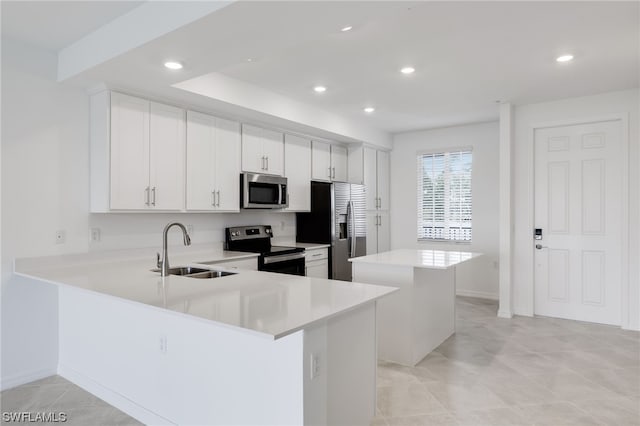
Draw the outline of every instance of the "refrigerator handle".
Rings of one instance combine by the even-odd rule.
[[[350,218],[351,230],[349,234],[348,232],[348,237],[350,237],[350,250],[349,257],[354,257],[356,252],[356,245],[355,224],[356,226],[355,220],[355,216],[354,211],[353,204],[350,200],[347,205],[347,221],[348,223]]]

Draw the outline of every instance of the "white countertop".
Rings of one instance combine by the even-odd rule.
[[[331,244],[306,243],[305,243],[288,240],[274,240],[271,245],[284,246],[288,246],[302,248],[309,250],[327,248],[331,247]]]
[[[457,251],[431,250],[405,249],[399,249],[360,257],[352,258],[348,260],[355,263],[387,264],[385,265],[405,266],[429,269],[447,269],[454,266],[482,255],[481,253]]]
[[[270,338],[277,339],[353,308],[373,301],[397,289],[390,287],[255,271],[240,271],[235,275],[211,279],[198,279],[178,276],[160,277],[159,273],[150,271],[155,267],[155,250],[146,249],[25,259],[17,259],[15,263],[15,274],[63,286],[67,286],[139,303],[245,330]],[[169,251],[171,267],[195,265],[199,262],[221,261],[255,257],[253,253],[228,252],[201,247],[190,253],[188,246],[185,250]],[[211,269],[225,269],[215,265],[203,265]]]

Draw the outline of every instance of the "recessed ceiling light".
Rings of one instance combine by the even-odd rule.
[[[318,93],[322,93],[326,91],[327,90],[326,87],[322,86],[316,86],[315,88],[314,86],[314,91]]]
[[[351,26],[345,26],[347,27],[343,27],[341,30],[342,32],[346,32],[352,30],[353,27]]]
[[[253,58],[246,58],[246,62],[253,62]]]
[[[375,108],[373,107],[366,107],[362,110],[364,110],[364,112],[369,113],[373,113],[375,110]]]
[[[415,68],[408,66],[407,67],[403,67],[400,71],[401,73],[406,74],[411,74],[415,72]]]
[[[568,62],[574,59],[573,55],[568,54],[557,57],[556,60],[558,62]]]
[[[183,66],[180,62],[172,61],[168,61],[164,63],[164,65],[165,67],[172,70],[178,70],[183,68]]]

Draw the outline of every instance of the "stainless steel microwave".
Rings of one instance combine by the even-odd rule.
[[[262,174],[248,173],[241,173],[241,207],[245,209],[278,209],[288,207],[287,178],[285,177]]]

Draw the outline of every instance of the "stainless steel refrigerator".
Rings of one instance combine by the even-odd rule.
[[[347,260],[352,257],[362,256],[366,254],[366,200],[365,186],[361,185],[335,182],[329,183],[311,181],[311,213],[296,213],[297,242],[331,244],[330,251],[329,278],[347,281],[352,281],[351,263]]]

